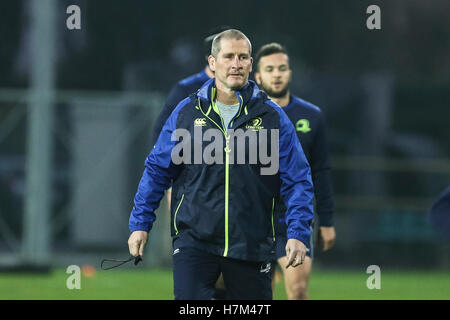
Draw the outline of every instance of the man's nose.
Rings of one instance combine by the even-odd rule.
[[[236,68],[242,67],[241,66],[240,60],[238,56],[235,56],[233,60],[232,66]]]
[[[275,77],[281,77],[281,73],[278,69],[274,68],[272,75]]]

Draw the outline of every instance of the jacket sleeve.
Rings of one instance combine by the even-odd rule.
[[[188,97],[182,101],[172,113],[165,123],[162,129],[158,139],[153,149],[146,159],[144,171],[138,186],[138,189],[134,199],[134,206],[131,212],[129,220],[129,226],[130,232],[139,230],[148,231],[151,229],[156,217],[154,213],[159,206],[160,201],[164,195],[164,191],[168,189],[171,185],[171,181],[177,177],[182,165],[176,165],[172,162],[171,153],[177,141],[172,141],[172,134],[176,128],[176,124],[179,112],[189,101]]]
[[[310,227],[313,216],[313,185],[311,177],[311,172],[309,164],[304,154],[293,125],[283,110],[278,106],[278,111],[280,115],[279,155],[279,166],[281,182],[281,194],[284,198],[286,207],[287,239],[294,238],[301,241],[306,245],[310,240],[311,234]]]
[[[177,83],[170,91],[165,104],[156,121],[154,125],[152,141],[152,145],[154,145],[158,138],[160,134],[165,123],[171,114],[180,102],[187,97],[188,97],[189,93],[180,83]]]
[[[311,162],[312,178],[314,185],[314,190],[316,205],[316,210],[319,220],[319,226],[334,226],[333,216],[334,208],[331,170],[325,124],[323,116],[321,112],[317,123],[317,127],[311,154]]]

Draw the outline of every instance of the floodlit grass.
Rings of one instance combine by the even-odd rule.
[[[58,269],[48,274],[0,273],[0,299],[85,299],[89,300],[130,299],[136,300],[141,299],[173,300],[173,285],[171,270],[122,270],[96,271],[92,277],[81,276],[81,290],[75,289],[71,290],[67,289],[66,282],[69,275],[62,269]],[[327,271],[314,269],[311,275],[309,292],[311,299],[340,300],[354,299],[358,300],[379,299],[416,299],[420,300],[435,299],[450,299],[450,273],[425,271],[407,272],[381,271],[381,289],[369,290],[366,286],[367,277],[371,276],[363,271],[358,272],[350,271]],[[286,299],[282,280],[277,283],[274,293],[274,299]]]
[[[66,274],[64,269],[58,269],[47,275],[19,274],[0,274],[0,299],[86,299],[90,300],[129,299],[135,300],[142,299],[153,299],[160,300],[173,299],[173,288],[172,272],[163,270],[140,271],[130,270],[106,271],[98,270],[92,277],[81,276],[80,289],[75,289],[69,290],[65,284],[70,274]]]
[[[405,272],[381,271],[381,288],[369,290],[366,285],[367,279],[372,274],[366,274],[364,269],[360,272],[348,271],[325,271],[313,270],[311,275],[309,289],[310,300],[373,300],[377,299],[386,300],[424,300],[433,299],[440,300],[444,299],[446,300],[450,299],[450,272],[428,272],[424,271],[418,272]],[[274,299],[286,299],[283,281],[280,281],[277,285],[274,294]]]

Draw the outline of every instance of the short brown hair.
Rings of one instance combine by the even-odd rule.
[[[288,53],[285,47],[278,43],[272,42],[261,47],[256,54],[255,60],[256,64],[256,72],[260,71],[259,70],[259,64],[260,60],[262,57],[278,53],[283,53],[287,55],[288,55]]]
[[[247,41],[249,45],[249,52],[251,56],[252,50],[252,46],[250,41],[246,35],[240,31],[236,29],[230,29],[222,32],[215,36],[211,47],[211,55],[216,58],[221,49],[221,45],[220,43],[222,39],[226,39],[231,40],[229,39],[238,40],[247,40]]]

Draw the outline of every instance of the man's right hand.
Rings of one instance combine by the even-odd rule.
[[[144,247],[147,241],[148,237],[148,232],[144,231],[135,231],[133,232],[132,232],[128,240],[129,251],[132,256],[143,256]]]

